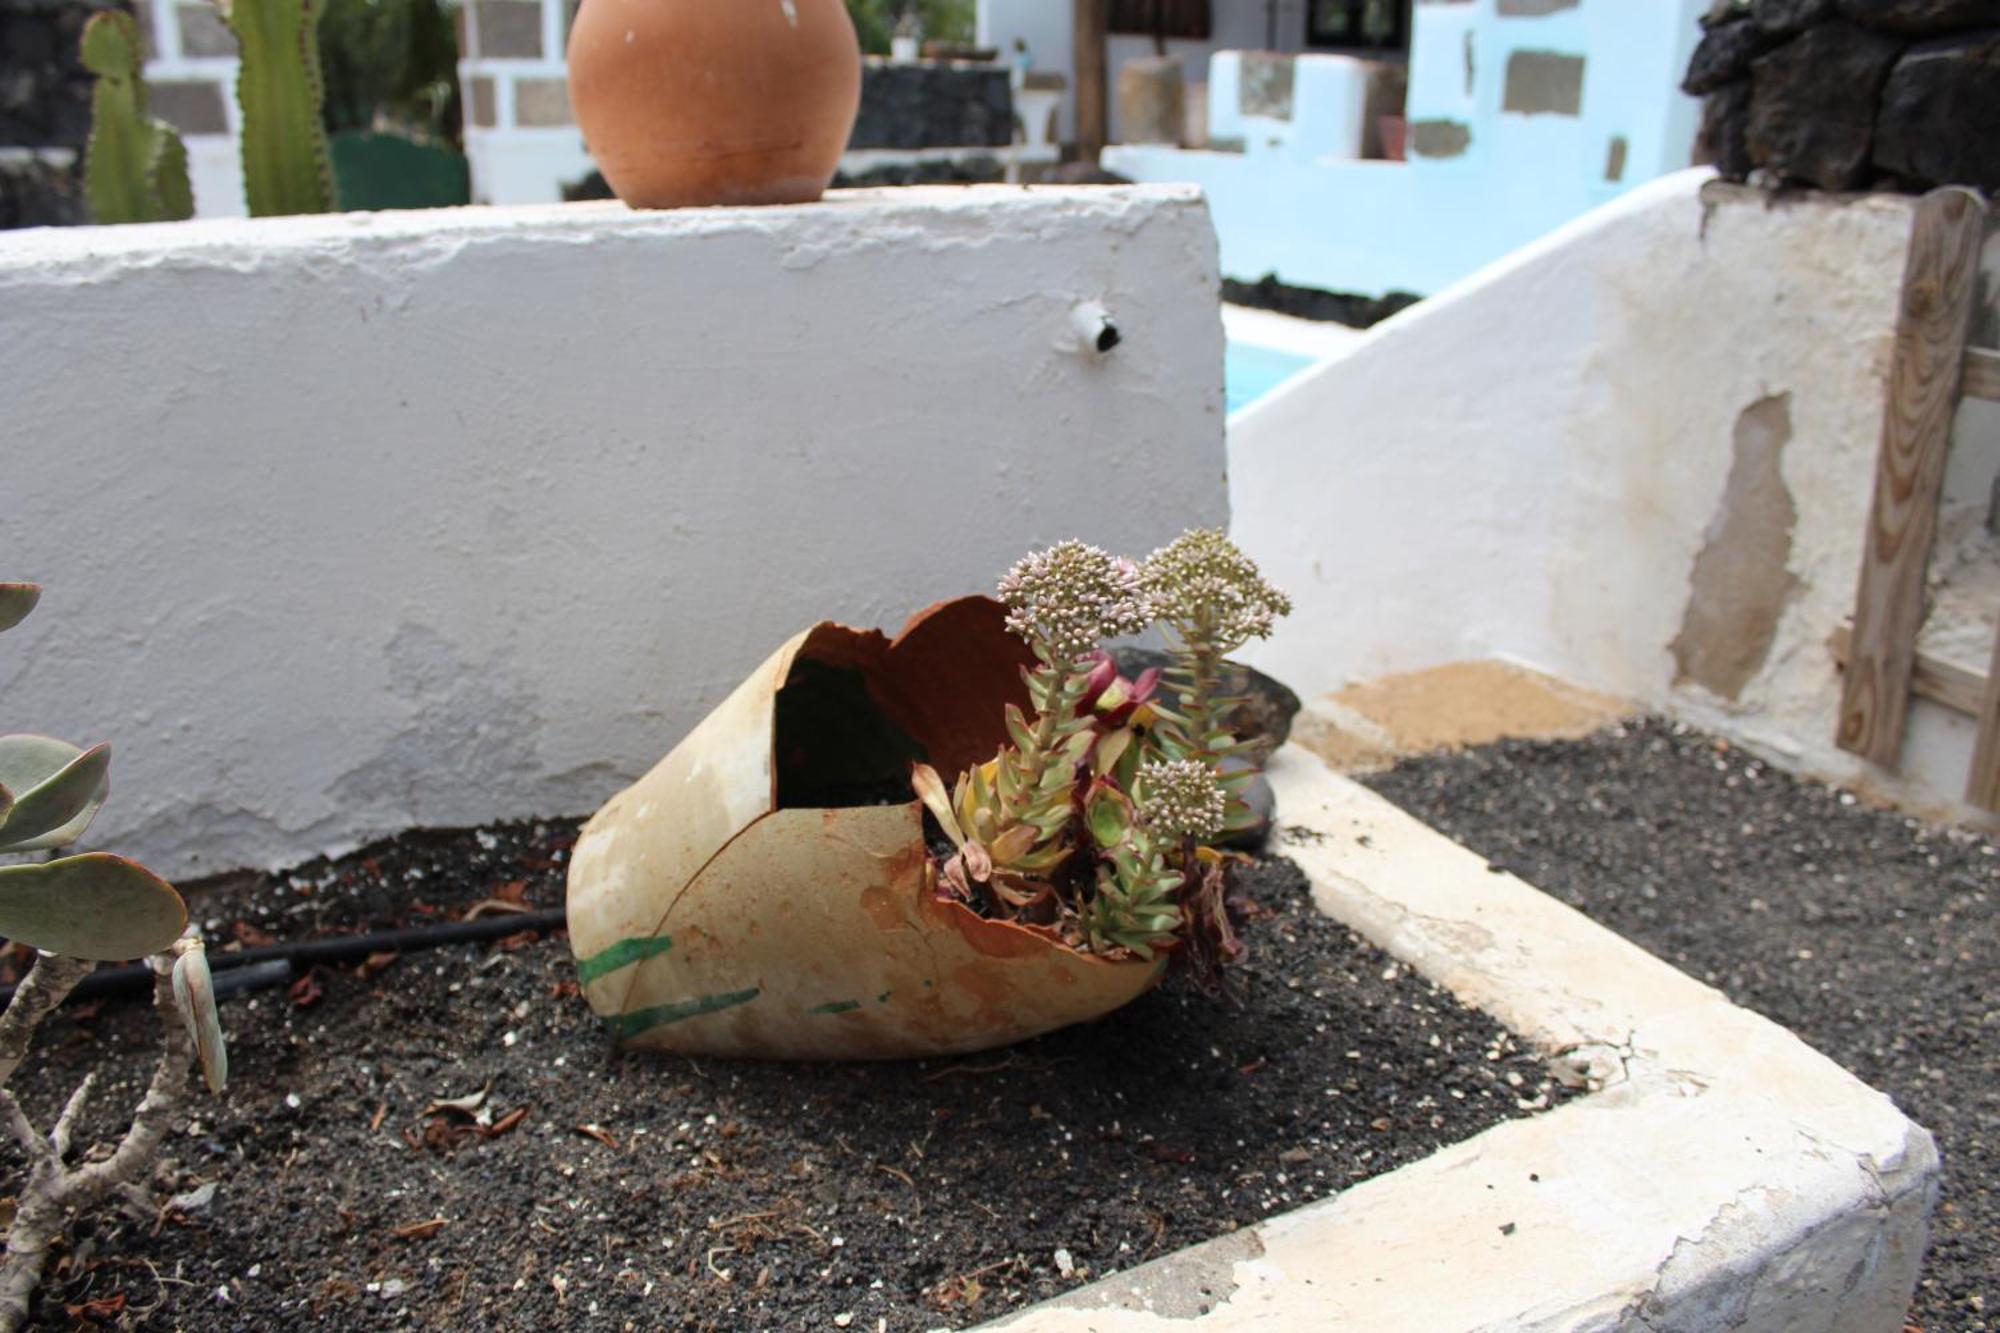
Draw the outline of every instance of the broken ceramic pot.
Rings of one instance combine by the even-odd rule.
[[[800,1059],[908,1058],[989,1049],[1109,1013],[1155,985],[1166,960],[1105,959],[1070,948],[1051,929],[984,918],[935,892],[937,862],[907,776],[914,760],[952,774],[992,757],[1006,741],[1005,705],[1028,703],[1020,671],[1031,662],[997,602],[979,596],[941,604],[914,618],[894,640],[827,621],[784,644],[646,776],[611,800],[587,825],[574,850],[567,887],[570,933],[585,996],[621,1044],[688,1054]]]

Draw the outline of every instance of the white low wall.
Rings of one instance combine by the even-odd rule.
[[[653,762],[781,638],[821,616],[891,626],[931,600],[983,588],[1029,547],[1073,534],[1133,553],[1226,515],[1215,241],[1200,197],[1185,188],[1078,190],[987,188],[855,192],[806,208],[634,214],[615,204],[16,232],[0,238],[0,339],[10,366],[2,576],[46,583],[42,610],[0,643],[6,726],[117,743],[116,792],[95,835],[176,875],[282,862],[400,828],[586,811]],[[1109,355],[1076,349],[1070,311],[1081,300],[1102,300],[1126,335]]]
[[[1510,656],[1568,679],[1686,715],[1801,768],[1957,813],[1971,746],[1971,721],[1918,700],[1901,778],[1871,770],[1834,746],[1840,682],[1827,637],[1852,611],[1884,405],[1884,343],[1892,334],[1910,223],[1909,200],[1895,196],[1778,198],[1716,184],[1692,170],[1649,184],[1376,328],[1345,357],[1291,382],[1231,422],[1231,499],[1237,537],[1297,599],[1298,612],[1255,659],[1309,696],[1358,679],[1466,658]],[[1688,678],[1682,655],[1699,559],[1715,542],[1730,562],[1708,586],[1750,602],[1728,612],[1754,628],[1760,596],[1772,622],[1767,650],[1748,649],[1747,676],[1731,695]],[[1984,506],[1995,468],[1991,417],[1966,409],[1954,454],[1952,503]],[[1755,459],[1775,456],[1786,501],[1745,528],[1726,529],[1739,454],[1738,482],[1755,483]],[[1965,637],[1990,645],[1990,618]]]

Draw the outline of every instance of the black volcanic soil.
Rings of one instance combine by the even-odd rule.
[[[914,1330],[967,1325],[1346,1187],[1559,1097],[1510,1036],[1313,911],[1300,874],[1276,860],[1249,870],[1248,891],[1261,907],[1233,1005],[1173,983],[1103,1021],[991,1054],[955,1060],[851,1066],[704,1062],[615,1052],[579,998],[565,940],[532,936],[387,957],[225,1003],[233,1083],[220,1101],[200,1094],[153,1187],[159,1199],[215,1185],[213,1200],[139,1216],[109,1210],[76,1229],[44,1286],[38,1316],[52,1328],[95,1315],[130,1327],[265,1330],[305,1327],[610,1328]],[[555,823],[403,836],[347,858],[217,888],[194,903],[213,940],[246,942],[458,917],[482,898],[558,906],[573,824]],[[40,1053],[13,1082],[39,1124],[88,1069],[107,1073],[87,1129],[100,1138],[119,1130],[147,1075],[156,1034],[149,1005],[109,1000],[72,1004],[41,1032]],[[485,1091],[477,1116],[430,1106]]]
[[[1671,723],[1649,720],[1572,742],[1513,742],[1410,762],[1366,780],[1373,788],[1484,855],[1783,1025],[1892,1098],[1939,1139],[1946,1181],[1910,1323],[1928,1333],[1983,1333],[2000,1328],[2000,1006],[2000,847],[1991,839],[1871,808],[1850,792],[1788,776],[1729,744]]]

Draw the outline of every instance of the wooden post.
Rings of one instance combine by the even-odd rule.
[[[1073,58],[1075,98],[1075,138],[1079,159],[1094,167],[1108,139],[1107,38],[1109,0],[1073,0]]]
[[[1916,652],[1916,639],[1925,611],[1924,581],[1936,530],[1938,502],[1965,357],[1965,339],[1977,287],[1979,255],[1985,232],[1985,205],[1977,192],[1950,186],[1925,195],[1916,204],[1864,556],[1857,592],[1852,645],[1836,738],[1840,747],[1888,769],[1899,765]]]

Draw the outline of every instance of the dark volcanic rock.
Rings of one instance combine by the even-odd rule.
[[[1754,92],[1746,135],[1751,158],[1785,178],[1837,191],[1863,186],[1870,176],[1876,106],[1885,82],[1904,45],[1899,39],[1839,20],[1815,27],[1752,62]]]
[[[2000,0],[1836,0],[1839,12],[1866,26],[1910,34],[1932,34],[1973,27],[2000,24]]]
[[[1913,183],[1925,185],[1968,184],[1990,192],[2000,189],[2000,28],[1922,43],[1911,48],[1894,67],[1883,95],[1875,129],[1874,164]]]
[[[1704,103],[1702,122],[1697,136],[1692,160],[1697,165],[1712,164],[1724,178],[1739,182],[1745,179],[1754,165],[1749,153],[1747,133],[1752,97],[1752,85],[1746,81],[1730,85],[1710,95]]]
[[[80,170],[77,166],[63,167],[37,160],[0,163],[0,229],[83,224],[90,220],[83,192]]]
[[[1013,127],[1012,93],[1007,70],[997,66],[982,67],[936,63],[898,65],[870,63],[864,71],[862,100],[849,147],[906,149],[971,146],[1004,146],[1012,143]]]
[[[1685,93],[1698,96],[1711,92],[1743,77],[1749,72],[1752,61],[1773,45],[1775,38],[1747,17],[1740,17],[1707,29],[1692,58],[1681,88]]]
[[[1836,9],[1835,0],[1754,0],[1752,7],[1752,19],[1760,29],[1775,36],[1789,36],[1804,30],[1808,26],[1833,16]]]

